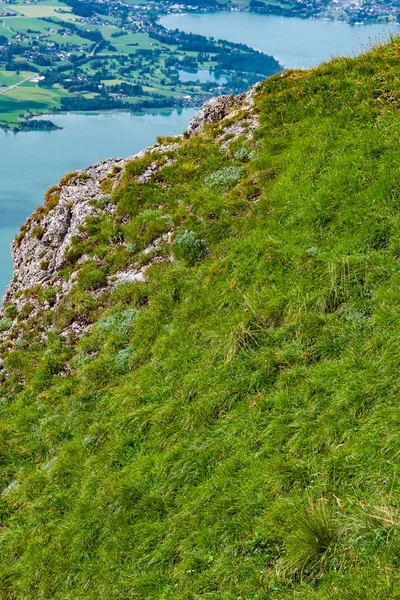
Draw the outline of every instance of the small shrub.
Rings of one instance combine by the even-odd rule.
[[[39,299],[45,302],[49,302],[53,300],[57,295],[57,293],[56,288],[48,286],[50,287],[42,288],[40,291],[39,296],[38,294]]]
[[[126,247],[127,251],[131,253],[135,253],[137,250],[137,244],[133,243],[128,243]]]
[[[236,151],[234,155],[235,159],[241,161],[246,161],[251,160],[254,158],[255,154],[250,148],[242,147]]]
[[[35,226],[32,230],[32,236],[35,238],[40,239],[38,240],[42,239],[42,238],[44,234],[44,228],[41,226]]]
[[[102,191],[104,195],[110,194],[112,190],[114,183],[112,179],[104,178],[106,179],[101,180],[100,185]]]
[[[16,247],[20,247],[21,244],[28,230],[29,226],[29,221],[20,227],[20,231],[17,236],[16,236],[14,241],[16,246]]]
[[[84,352],[78,352],[69,362],[69,364],[70,368],[75,369],[79,369],[79,368],[88,364],[93,360],[95,359],[95,355],[89,355]]]
[[[141,157],[136,158],[127,164],[125,169],[127,177],[133,178],[138,176],[144,173],[152,162],[154,161],[154,155],[148,153]]]
[[[111,195],[109,194],[105,194],[96,199],[96,203],[99,207],[104,208],[106,205],[110,203],[111,199]]]
[[[3,307],[3,311],[6,317],[10,319],[15,319],[18,313],[17,307],[13,304],[9,304]]]
[[[92,262],[87,262],[83,267],[79,273],[78,278],[78,286],[81,290],[96,289],[100,288],[105,284],[106,280],[106,273]]]
[[[207,187],[214,189],[221,189],[219,190],[230,188],[237,184],[240,180],[244,174],[244,168],[237,166],[231,166],[222,169],[213,173],[205,178],[205,183]]]
[[[130,308],[125,310],[115,313],[108,314],[101,318],[97,325],[97,331],[101,333],[114,333],[123,335],[128,334],[130,330],[137,314],[137,310]]]
[[[87,319],[92,311],[96,308],[96,301],[90,293],[81,291],[74,294],[72,305],[76,315],[83,319]]]
[[[302,516],[297,519],[296,530],[291,540],[284,563],[286,575],[295,578],[306,579],[315,581],[321,578],[325,573],[340,567],[339,561],[334,559],[341,537],[341,532],[336,517],[328,507],[322,506],[314,506]]]
[[[114,304],[123,304],[131,306],[140,306],[145,305],[148,301],[149,295],[151,292],[150,286],[146,283],[120,281],[115,286],[112,293],[112,299]]]
[[[323,253],[318,247],[312,246],[306,250],[306,253],[311,256],[319,256]]]
[[[65,186],[69,185],[74,178],[78,175],[78,171],[74,171],[65,175],[60,181],[60,186]]]
[[[186,230],[177,234],[173,241],[172,245],[173,255],[176,260],[182,260],[187,264],[191,266],[203,259],[206,253],[206,243],[204,239],[199,239],[194,232]]]
[[[117,354],[115,358],[115,365],[118,373],[123,374],[129,371],[129,363],[132,356],[132,351],[129,347],[124,349],[120,350]]]
[[[74,265],[80,258],[86,254],[90,253],[91,246],[90,241],[83,239],[78,235],[72,236],[70,247],[67,252],[66,259],[66,265]]]
[[[50,211],[58,205],[60,197],[60,186],[56,185],[49,188],[45,194],[45,201],[43,205],[38,208],[34,215],[36,215],[38,221],[50,212]]]
[[[161,145],[165,145],[175,143],[177,143],[177,138],[173,136],[166,136],[161,135],[157,136],[157,143]]]
[[[19,313],[18,317],[21,319],[25,318],[31,313],[34,308],[33,304],[30,302],[28,302],[24,304],[24,305],[19,312]]]
[[[0,319],[0,333],[6,331],[10,329],[13,323],[13,320],[10,318],[5,317],[5,318]]]
[[[143,248],[170,230],[173,225],[173,222],[171,216],[167,214],[163,214],[158,210],[146,210],[141,213],[132,221],[126,226],[125,234],[128,240]]]
[[[20,233],[17,234],[14,239],[15,246],[18,248],[20,247],[23,240],[26,234],[26,231],[21,230]]]

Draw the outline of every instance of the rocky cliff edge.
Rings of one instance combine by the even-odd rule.
[[[136,178],[141,184],[155,179],[159,170],[174,162],[173,155],[186,138],[202,133],[206,125],[221,122],[221,127],[214,141],[226,150],[233,141],[243,134],[249,139],[258,125],[258,117],[254,100],[258,88],[257,84],[244,94],[217,97],[209,100],[190,121],[187,131],[183,135],[168,139],[168,143],[159,143],[128,158],[107,159],[81,170],[67,175],[46,193],[45,202],[29,217],[12,243],[11,249],[14,266],[13,278],[6,290],[3,300],[4,309],[0,315],[8,324],[0,335],[6,343],[14,345],[18,340],[18,321],[25,312],[32,318],[39,310],[55,310],[74,284],[80,267],[85,261],[85,256],[80,258],[73,272],[67,277],[59,272],[65,267],[72,243],[77,241],[81,235],[88,217],[115,210],[114,204],[107,202],[110,193],[118,187],[127,164],[148,155],[155,155],[146,172]],[[127,269],[113,275],[112,281],[107,280],[106,285],[111,285],[123,281],[143,281],[153,261],[166,260],[165,256],[161,259],[156,257],[143,268],[134,263]],[[37,290],[52,289],[51,299],[40,306],[34,300]],[[158,245],[170,243],[173,232],[170,231],[143,252],[152,253]],[[64,333],[80,336],[86,328],[73,322]],[[119,244],[114,240],[110,240],[110,244]],[[96,290],[97,295],[105,290]]]

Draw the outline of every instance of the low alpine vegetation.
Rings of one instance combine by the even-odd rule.
[[[205,256],[206,250],[206,243],[204,239],[199,239],[194,232],[185,230],[185,231],[178,233],[173,240],[172,247],[173,255],[176,260],[183,260],[187,265],[192,266],[201,260]]]
[[[238,183],[242,177],[244,173],[243,168],[238,166],[230,166],[219,170],[211,174],[205,178],[205,182],[206,186],[210,188],[221,189],[226,189],[232,187]],[[238,155],[241,156],[241,153]]]

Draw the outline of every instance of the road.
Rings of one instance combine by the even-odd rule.
[[[4,28],[8,30],[9,31],[14,33],[12,29],[6,26],[5,21],[4,19],[2,22]]]
[[[38,75],[32,75],[27,78],[23,79],[23,80],[10,86],[6,88],[0,88],[0,95],[6,93],[6,92],[11,90],[26,82],[31,80],[32,79]]]

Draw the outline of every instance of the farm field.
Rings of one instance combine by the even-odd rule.
[[[54,16],[58,16],[57,10],[61,9],[67,13],[70,12],[70,9],[64,5],[60,3],[52,2],[52,5],[42,4],[38,5],[24,4],[12,5],[13,10],[19,14],[25,17],[37,18]],[[65,18],[69,15],[63,14],[63,18]],[[1,4],[0,9],[1,11]]]
[[[46,113],[60,106],[60,98],[66,95],[62,90],[47,90],[34,86],[36,85],[28,82],[4,94],[0,95],[0,126],[12,127],[13,123],[18,123],[20,119],[20,115],[28,113],[33,115]]]
[[[30,76],[34,76],[33,72],[24,71],[17,74],[14,72],[4,71],[0,71],[0,86],[10,86],[15,84],[25,79]],[[0,87],[0,92],[2,91]]]
[[[272,57],[258,52],[248,47],[165,29],[158,22],[158,17],[166,7],[154,2],[148,11],[147,3],[124,3],[120,0],[113,0],[106,4],[98,0],[92,0],[80,5],[73,0],[52,0],[35,4],[20,1],[15,4],[0,3],[0,85],[12,85],[22,80],[22,73],[40,74],[38,81],[23,83],[20,87],[4,92],[0,108],[0,126],[18,130],[21,122],[38,113],[56,110],[70,111],[130,109],[134,111],[182,107],[197,107],[213,95],[242,92],[252,84],[280,70],[282,66]],[[187,71],[192,73],[217,71],[223,84],[211,74],[202,81],[181,79],[180,73]]]

